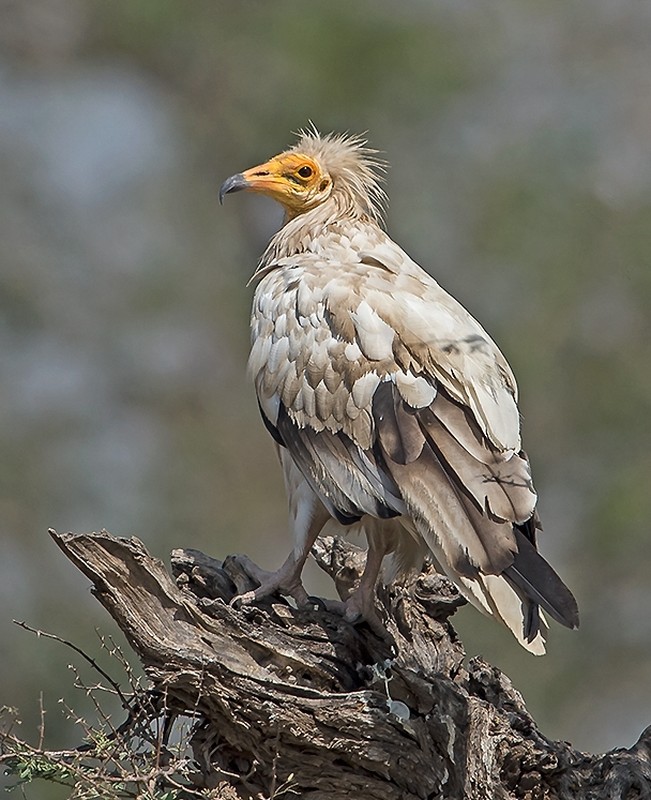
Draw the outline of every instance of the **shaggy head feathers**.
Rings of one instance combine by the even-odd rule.
[[[298,131],[299,140],[288,152],[305,155],[317,161],[333,182],[332,194],[352,210],[356,208],[362,211],[377,222],[381,223],[387,203],[387,196],[381,185],[387,165],[378,155],[378,151],[368,147],[366,139],[362,135],[340,134],[331,133],[322,135],[312,123],[306,128]]]

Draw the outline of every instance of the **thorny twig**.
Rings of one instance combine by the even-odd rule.
[[[128,695],[94,659],[77,646],[57,635],[33,628],[26,623],[16,621],[17,625],[37,635],[62,643],[79,655],[111,685],[86,685],[75,665],[69,665],[74,674],[74,687],[84,691],[93,704],[99,724],[90,724],[61,698],[60,702],[67,715],[82,731],[86,742],[73,749],[53,751],[45,748],[45,711],[42,694],[39,703],[40,720],[37,746],[31,745],[12,732],[19,723],[12,709],[1,709],[10,723],[0,733],[0,763],[6,765],[8,774],[16,774],[22,795],[26,797],[23,785],[37,778],[45,778],[51,782],[74,787],[74,796],[85,797],[83,786],[94,792],[93,796],[129,798],[153,797],[159,789],[172,789],[190,797],[207,797],[194,789],[190,769],[192,761],[185,754],[198,716],[197,702],[189,717],[195,721],[191,727],[184,726],[175,733],[178,743],[173,752],[168,749],[175,724],[182,716],[168,707],[166,694],[143,687],[119,648],[112,639],[100,636],[100,643],[123,668],[132,691]],[[108,692],[119,697],[128,714],[127,719],[116,727],[98,699],[96,694]]]
[[[112,679],[110,675],[90,656],[79,647],[73,643],[55,634],[50,633],[34,628],[23,621],[13,620],[14,624],[40,637],[51,639],[60,643],[71,649],[87,661],[98,673],[104,677],[115,691],[122,703],[125,710],[129,710],[129,702],[123,693],[118,683]]]

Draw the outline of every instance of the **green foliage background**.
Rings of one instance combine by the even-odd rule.
[[[552,629],[546,659],[528,657],[500,628],[466,609],[457,616],[468,654],[481,652],[508,672],[546,733],[594,751],[632,744],[651,718],[648,684],[651,667],[651,156],[650,5],[634,0],[584,2],[400,0],[273,0],[35,0],[25,3],[0,2],[0,301],[1,307],[0,458],[0,702],[19,705],[27,733],[38,724],[38,693],[43,688],[49,744],[63,747],[76,735],[55,704],[68,688],[67,654],[11,625],[15,617],[94,647],[92,627],[112,628],[81,577],[54,548],[45,531],[107,528],[116,535],[137,535],[161,558],[174,546],[194,546],[219,557],[238,550],[271,567],[279,563],[288,549],[283,491],[269,438],[263,429],[245,373],[250,295],[246,282],[281,215],[261,198],[239,197],[220,210],[215,197],[222,179],[283,149],[309,119],[323,130],[365,131],[389,161],[389,233],[482,321],[506,353],[520,382],[526,447],[532,460],[545,528],[542,549],[577,593],[583,624],[577,633]],[[314,591],[332,591],[312,574]]]

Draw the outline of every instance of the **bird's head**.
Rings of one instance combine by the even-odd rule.
[[[332,190],[333,180],[316,158],[300,152],[288,151],[275,156],[268,161],[229,178],[222,184],[219,194],[221,202],[226,194],[242,190],[246,190],[266,194],[281,203],[290,217],[296,216],[321,204],[328,198]]]
[[[368,149],[361,137],[330,134],[323,136],[312,126],[309,130],[300,132],[299,140],[295,146],[264,163],[232,176],[222,183],[219,194],[221,203],[226,194],[243,190],[266,194],[279,202],[284,207],[288,220],[324,204],[331,196],[338,199],[341,210],[356,210],[379,220],[386,196],[378,183],[385,164],[375,157],[375,151]]]

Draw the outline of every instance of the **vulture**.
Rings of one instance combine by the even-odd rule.
[[[282,204],[285,220],[268,245],[251,280],[256,284],[253,301],[249,366],[264,424],[276,443],[287,489],[293,550],[277,572],[266,572],[247,562],[260,587],[239,599],[250,602],[278,591],[303,604],[308,600],[300,575],[313,543],[326,526],[352,527],[364,532],[370,545],[360,585],[342,607],[347,619],[379,623],[374,611],[374,592],[385,556],[390,555],[384,579],[389,581],[418,568],[427,556],[473,606],[504,623],[523,647],[535,654],[545,653],[545,613],[569,629],[578,627],[578,606],[569,589],[538,551],[536,540],[540,527],[528,457],[522,449],[516,380],[506,359],[482,326],[384,231],[383,218],[386,196],[382,186],[383,163],[360,135],[321,134],[313,127],[300,132],[296,145],[265,162],[228,178],[221,186],[220,197],[243,190],[265,194]]]

